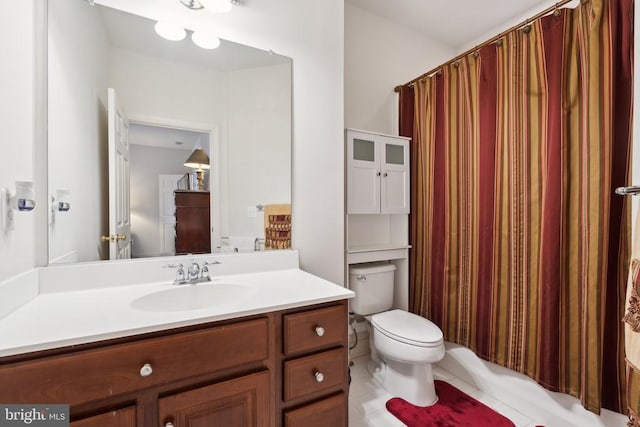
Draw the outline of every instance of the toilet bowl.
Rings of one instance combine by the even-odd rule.
[[[445,351],[442,332],[437,326],[428,320],[414,314],[401,310],[394,310],[369,316],[371,330],[370,341],[372,361],[369,365],[369,370],[376,382],[395,397],[399,397],[417,406],[428,406],[436,403],[437,397],[434,386],[432,370],[432,364],[442,359]]]
[[[371,360],[368,367],[373,379],[383,388],[395,397],[399,397],[417,406],[428,406],[434,404],[437,400],[433,381],[432,364],[442,359],[445,351],[442,331],[435,324],[424,318],[406,311],[398,309],[387,311],[392,307],[395,265],[388,263],[370,263],[350,266],[350,285],[357,295],[350,302],[353,313],[364,316],[368,322],[370,340]]]

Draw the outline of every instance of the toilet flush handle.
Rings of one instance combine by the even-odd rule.
[[[367,279],[365,275],[361,275],[357,277],[357,280],[362,281],[366,281]]]

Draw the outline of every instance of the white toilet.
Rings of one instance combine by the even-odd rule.
[[[442,332],[435,324],[424,318],[402,310],[389,310],[393,304],[395,264],[382,262],[350,265],[350,288],[357,294],[351,301],[351,311],[366,318],[371,325],[370,334],[371,361],[369,368],[374,380],[395,397],[399,397],[417,406],[428,406],[434,404],[438,399],[435,392],[432,371],[432,364],[442,359],[445,351]]]

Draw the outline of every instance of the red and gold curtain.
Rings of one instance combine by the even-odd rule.
[[[504,36],[500,41],[443,68],[440,73],[401,90],[400,129],[403,135],[412,136],[412,191],[410,279],[410,309],[440,325],[447,340],[467,346],[483,358],[528,375],[550,390],[568,393],[580,398],[585,408],[599,413],[601,406],[621,412],[626,406],[624,395],[623,317],[629,247],[630,215],[627,199],[613,194],[614,187],[626,185],[630,162],[630,128],[632,96],[632,0],[589,0],[573,10],[564,9]]]

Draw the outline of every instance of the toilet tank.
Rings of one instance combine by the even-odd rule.
[[[394,291],[394,272],[396,268],[394,264],[383,262],[355,264],[349,266],[349,285],[351,290],[355,292],[355,297],[351,299],[350,303],[351,311],[360,315],[367,315],[388,310],[392,307]]]

